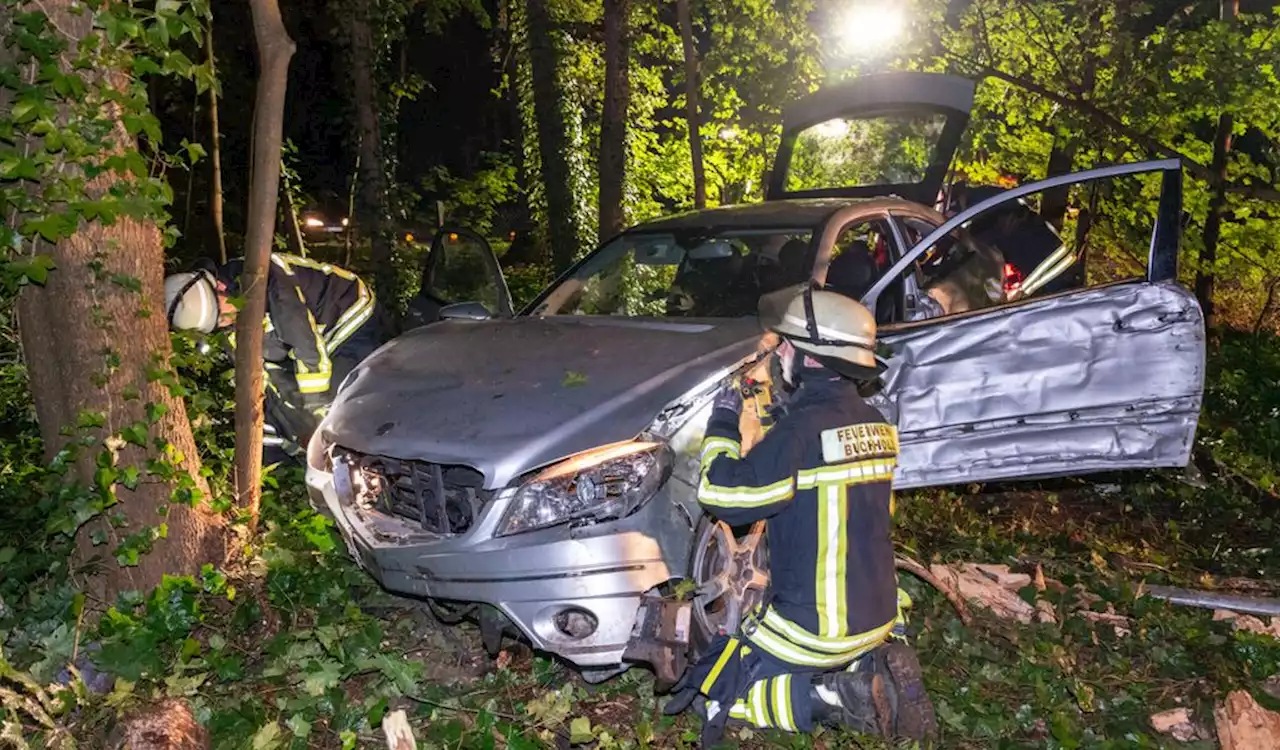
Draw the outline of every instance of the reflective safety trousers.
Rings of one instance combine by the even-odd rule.
[[[742,456],[737,416],[728,410],[713,410],[701,449],[698,500],[704,511],[734,527],[767,519],[771,582],[763,605],[743,620],[740,637],[726,640],[695,666],[698,691],[728,710],[722,718],[741,718],[758,725],[801,731],[811,728],[808,706],[809,680],[788,677],[844,669],[888,638],[901,617],[902,593],[898,590],[891,536],[892,497],[891,482],[898,452],[897,431],[858,394],[856,384],[843,378],[807,373],[784,412],[760,442]]]
[[[815,729],[812,686],[815,675],[838,670],[789,663],[754,645],[751,637],[759,631],[761,619],[758,608],[744,619],[738,636],[719,635],[710,645],[704,655],[682,678],[668,713],[679,713],[700,694],[707,697],[707,716],[703,726],[701,740],[704,748],[720,741],[730,720],[746,723],[758,729],[772,728],[794,733],[808,733]],[[852,659],[838,669],[856,671],[860,658],[892,638],[905,637],[905,612],[912,604],[905,592],[898,590],[900,607],[895,619],[883,626],[859,635],[860,644],[850,651]]]

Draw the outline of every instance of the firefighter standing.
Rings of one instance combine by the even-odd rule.
[[[289,254],[272,253],[267,276],[267,306],[263,352],[267,384],[264,432],[264,462],[269,464],[302,452],[345,376],[383,342],[384,318],[374,295],[362,279],[346,269]],[[234,324],[236,309],[228,298],[238,294],[243,260],[238,259],[220,267],[206,261],[193,271],[170,275],[165,282],[167,320],[174,329],[196,330],[206,334]],[[234,332],[228,339],[234,347]]]
[[[861,303],[835,292],[808,288],[794,299],[773,331],[782,338],[777,351],[785,381],[796,389],[775,424],[749,453],[742,457],[738,426],[742,400],[737,384],[729,384],[717,395],[702,446],[699,502],[708,513],[734,527],[768,518],[772,579],[763,603],[744,617],[737,636],[720,635],[682,680],[666,712],[679,713],[705,695],[704,747],[718,741],[729,721],[806,733],[819,724],[845,726],[867,733],[924,740],[934,734],[936,722],[914,651],[906,644],[902,608],[911,604],[898,589],[890,531],[893,508],[891,481],[898,451],[897,431],[858,395],[858,384],[876,379],[875,319]]]

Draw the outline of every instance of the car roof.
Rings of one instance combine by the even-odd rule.
[[[700,210],[693,210],[644,222],[629,229],[627,233],[667,232],[694,229],[799,228],[812,229],[825,223],[828,218],[839,210],[855,205],[869,209],[889,209],[910,206],[918,208],[918,204],[898,198],[849,198],[845,197],[777,200],[751,204],[740,204]]]

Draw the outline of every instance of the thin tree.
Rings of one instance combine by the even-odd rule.
[[[218,114],[217,71],[214,51],[213,34],[213,22],[211,18],[207,27],[205,43],[208,61],[214,80],[208,91],[211,135],[210,159],[212,174],[211,203],[211,212],[218,245],[220,262],[224,264],[228,262],[223,215],[223,190],[222,186],[220,132]]]
[[[694,198],[695,208],[706,208],[705,170],[703,164],[700,132],[698,62],[689,4],[689,0],[677,0],[677,13],[683,44],[686,84],[685,88],[686,100],[686,116],[690,146],[694,184]]]
[[[559,273],[573,264],[578,248],[578,225],[575,219],[564,98],[557,77],[559,53],[555,43],[555,28],[547,0],[526,0],[526,13],[528,29],[528,51],[530,62],[538,147],[543,181],[545,185],[549,232],[554,270]]]
[[[604,0],[604,31],[605,81],[598,162],[599,180],[599,238],[602,242],[622,230],[624,219],[623,203],[627,155],[626,151],[627,121],[630,97],[629,64],[631,43],[629,26],[630,0]]]
[[[1232,147],[1232,137],[1234,122],[1232,112],[1223,111],[1220,115],[1214,140],[1214,147],[1211,166],[1212,176],[1210,183],[1211,193],[1205,225],[1203,246],[1201,250],[1195,283],[1196,295],[1204,315],[1206,327],[1211,330],[1216,326],[1216,317],[1214,309],[1215,269],[1223,216],[1226,204],[1226,194],[1228,179],[1228,164]],[[1239,13],[1239,0],[1220,0],[1220,20],[1233,24]]]
[[[75,457],[73,476],[85,487],[95,487],[112,506],[77,531],[75,557],[81,571],[90,574],[82,582],[99,603],[111,603],[118,592],[151,589],[168,573],[195,573],[203,563],[225,564],[229,549],[226,521],[208,507],[209,487],[200,473],[199,455],[182,399],[172,393],[157,363],[167,363],[173,351],[163,309],[164,247],[156,221],[122,217],[107,223],[99,216],[78,215],[72,229],[52,243],[31,232],[26,251],[49,271],[42,285],[27,284],[17,301],[20,339],[46,456],[51,461],[71,448]],[[68,72],[80,43],[93,32],[93,15],[74,9],[74,0],[43,0],[23,10],[44,15],[68,44],[56,65]],[[126,133],[121,107],[113,104],[87,116],[97,121],[86,132],[109,128],[90,164],[137,151],[137,143]],[[86,175],[82,189],[87,199],[134,190],[134,176],[108,167]],[[126,69],[75,70],[87,86],[113,89],[123,99],[131,82]],[[76,180],[82,161],[57,165],[52,162],[41,175],[42,188],[60,189]],[[127,567],[111,561],[131,539],[148,538],[149,552]],[[71,106],[61,106],[56,124],[62,128],[83,126],[69,123]],[[9,7],[0,7],[0,28],[10,28]],[[82,435],[96,440],[89,448],[73,449]],[[4,219],[16,228],[28,217],[11,214]],[[23,145],[32,150],[43,148],[32,138]]]
[[[245,301],[236,321],[237,346],[235,359],[236,411],[235,487],[240,505],[246,511],[250,532],[255,531],[261,495],[263,408],[263,348],[267,274],[275,231],[281,162],[284,107],[289,63],[296,47],[284,27],[278,0],[249,0],[259,61],[259,77],[255,101],[252,163],[253,173],[249,199],[244,266],[241,281]]]

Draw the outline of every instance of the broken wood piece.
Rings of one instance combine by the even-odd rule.
[[[1269,623],[1257,617],[1225,609],[1214,609],[1213,616],[1213,621],[1230,621],[1234,629],[1267,635],[1280,639],[1280,618],[1272,617]]]
[[[1280,598],[1255,597],[1229,594],[1211,591],[1162,586],[1151,586],[1146,589],[1146,595],[1165,600],[1175,604],[1211,609],[1224,609],[1247,614],[1273,616],[1280,616]]]
[[[1230,693],[1222,703],[1215,707],[1214,718],[1219,743],[1222,750],[1251,750],[1280,747],[1280,714],[1263,708],[1247,690],[1237,690]]]
[[[972,567],[997,583],[1004,587],[1017,589],[1031,584],[1033,578],[1026,574],[1010,572],[1009,565],[979,564],[973,564]]]
[[[1190,710],[1186,708],[1177,708],[1151,715],[1150,720],[1153,728],[1157,733],[1170,735],[1175,739],[1182,742],[1188,742],[1201,738],[1200,728],[1193,721]]]
[[[962,623],[966,626],[971,625],[972,617],[966,605],[957,588],[945,584],[922,564],[914,560],[897,554],[895,558],[895,567],[919,578],[940,592],[944,594],[952,605]]]
[[[417,744],[405,711],[401,708],[384,714],[382,727],[386,740],[388,750],[416,750]]]
[[[1107,612],[1099,612],[1088,610],[1081,610],[1077,613],[1083,618],[1097,624],[1110,624],[1118,637],[1126,637],[1131,634],[1132,624],[1130,619],[1113,611]]]
[[[989,609],[998,616],[1005,619],[1016,619],[1023,623],[1031,623],[1037,612],[1034,606],[1024,601],[1013,591],[994,582],[986,575],[970,565],[955,568],[944,565],[933,565],[930,570],[937,579],[958,593],[964,599],[975,602]]]

